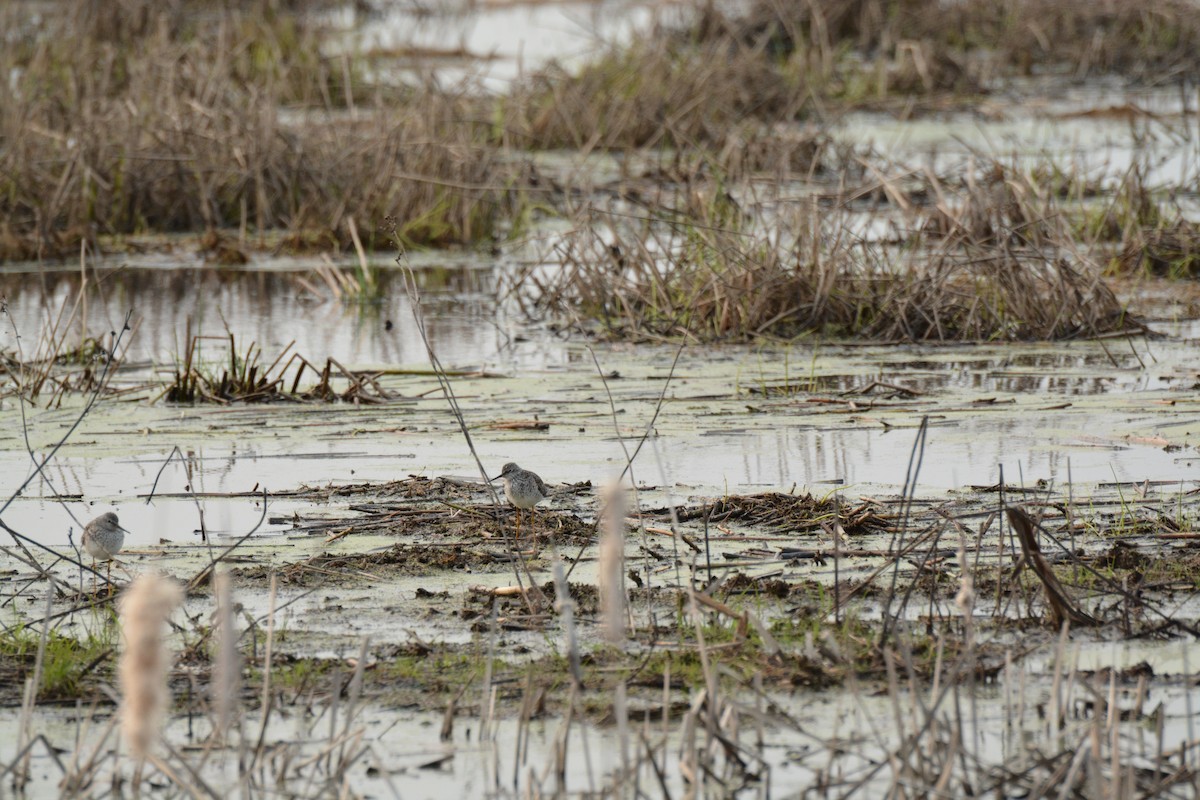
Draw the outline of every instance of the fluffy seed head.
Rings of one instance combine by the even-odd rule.
[[[171,660],[163,630],[168,617],[182,599],[182,590],[177,582],[155,573],[138,577],[124,593],[120,602],[120,615],[124,644],[118,667],[118,676],[121,695],[121,731],[135,757],[143,759],[158,736],[170,699],[167,681]]]

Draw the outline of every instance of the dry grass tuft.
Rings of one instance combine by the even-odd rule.
[[[778,221],[765,232],[751,233],[692,224],[663,230],[649,226],[635,234],[619,227],[605,233],[589,227],[568,238],[559,253],[564,268],[555,278],[531,281],[534,313],[550,312],[582,323],[595,319],[610,336],[692,337],[707,341],[811,334],[866,337],[885,341],[1018,340],[1075,338],[1141,327],[1128,315],[1093,267],[1067,252],[1028,243],[1031,227],[1015,228],[1000,224],[1001,214],[978,213],[976,221],[960,216],[953,231],[940,228],[933,242],[903,251],[855,239],[846,219],[831,215],[823,221]],[[966,237],[984,232],[978,241]]]
[[[1126,238],[1117,261],[1118,268],[1124,272],[1144,272],[1153,275],[1174,278],[1194,278],[1200,276],[1200,226],[1182,219],[1158,229],[1137,229]]]
[[[819,0],[802,3],[755,0],[732,11],[713,2],[699,3],[683,24],[661,25],[574,72],[555,66],[537,73],[502,101],[506,137],[517,146],[594,149],[709,146],[718,151],[754,130],[757,137],[776,123],[824,115],[830,108],[868,106],[896,98],[928,97],[973,98],[1013,78],[1045,71],[1069,72],[1075,78],[1106,73],[1154,83],[1179,82],[1200,68],[1200,17],[1189,0],[1155,0],[1145,3],[1032,0],[973,0],[946,4],[907,0]]]
[[[1153,0],[1141,3],[1077,0],[971,0],[946,4],[907,0],[827,0],[792,4],[771,0],[753,0],[741,15],[727,15],[709,4],[690,32],[702,42],[733,40],[758,47],[781,62],[802,56],[826,66],[827,95],[835,96],[840,88],[850,100],[859,91],[882,95],[983,91],[1004,78],[1049,70],[1070,72],[1074,77],[1115,73],[1134,80],[1178,81],[1199,66],[1200,22],[1189,0]]]
[[[32,352],[25,352],[22,338],[8,314],[5,297],[0,294],[0,323],[12,331],[17,347],[11,351],[0,351],[0,398],[19,393],[27,402],[36,404],[43,399],[47,408],[59,407],[68,395],[106,389],[98,384],[106,366],[119,367],[125,352],[114,352],[118,339],[114,331],[107,335],[91,333],[93,324],[86,317],[87,300],[85,291],[69,291],[62,299],[57,309],[48,315],[42,328],[37,332]]]
[[[1034,340],[1083,338],[1122,330],[1143,331],[1143,327],[1129,315],[1098,274],[1063,257],[1050,256],[1033,249],[1020,250],[970,249],[960,254],[941,253],[926,267],[892,279],[877,287],[886,290],[877,298],[876,313],[863,333],[872,338],[913,341]]]
[[[827,165],[832,143],[816,128],[798,131],[794,123],[833,110],[916,96],[974,96],[1012,75],[1054,69],[1081,76],[1112,72],[1134,79],[1176,82],[1200,69],[1200,18],[1188,0],[1156,0],[1146,3],[1022,0],[934,4],[905,0],[789,3],[756,0],[736,15],[704,2],[682,26],[656,28],[572,73],[554,65],[538,72],[501,98],[490,98],[474,83],[398,87],[372,82],[368,54],[334,53],[318,15],[295,13],[287,3],[155,4],[142,0],[59,0],[38,18],[21,2],[0,8],[0,24],[10,35],[0,55],[0,106],[0,260],[73,254],[79,240],[155,232],[282,232],[292,247],[350,249],[347,220],[357,219],[367,248],[390,247],[393,241],[377,227],[392,217],[405,244],[442,246],[486,241],[528,211],[524,193],[541,189],[512,150],[568,147],[580,150],[668,147],[695,153],[726,175],[810,173]],[[246,257],[240,246],[213,251],[216,262]]]
[[[673,146],[682,148],[724,142],[747,118],[781,120],[796,119],[808,99],[802,70],[785,79],[768,63],[760,49],[723,41],[678,47],[663,44],[661,30],[627,48],[612,50],[574,75],[554,66],[536,75],[503,102],[507,130],[516,134],[515,143],[544,148],[617,149],[631,147]]]
[[[992,161],[980,169],[967,171],[960,186],[948,186],[946,182],[929,172],[920,192],[933,200],[928,209],[916,209],[924,217],[919,241],[935,242],[940,246],[968,245],[998,247],[1021,245],[1038,248],[1059,246],[1072,238],[1059,210],[1057,185],[1027,171],[1007,167],[998,161]]]
[[[0,259],[62,255],[75,249],[80,238],[159,231],[201,231],[228,228],[288,231],[301,240],[349,248],[345,220],[401,219],[400,236],[424,245],[465,242],[488,236],[508,196],[510,167],[501,162],[485,125],[476,124],[478,99],[463,90],[366,91],[353,67],[321,57],[323,33],[303,16],[232,7],[186,11],[184,6],[122,3],[101,14],[92,0],[73,0],[34,29],[15,7],[1,12],[16,40],[0,53],[0,65],[9,79],[0,84],[0,186]],[[387,235],[363,229],[366,245],[392,244]]]

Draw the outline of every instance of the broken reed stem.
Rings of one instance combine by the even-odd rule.
[[[1100,621],[1083,611],[1068,594],[1057,578],[1052,567],[1042,554],[1036,535],[1038,527],[1028,513],[1016,506],[1009,506],[1006,511],[1011,526],[1017,533],[1023,556],[1023,561],[1035,574],[1042,584],[1053,624],[1058,625],[1068,619],[1073,625],[1100,625]]]
[[[238,636],[235,628],[231,581],[227,570],[221,569],[214,573],[214,593],[217,605],[216,616],[216,650],[210,696],[213,707],[214,721],[213,736],[219,742],[228,742],[230,729],[234,726],[240,710],[238,699],[240,695],[240,655],[237,644]]]
[[[964,651],[961,657],[964,662],[968,685],[968,696],[971,708],[972,726],[972,744],[976,749],[981,745],[981,733],[979,729],[975,686],[976,664],[976,652],[974,611],[976,599],[974,584],[974,578],[967,555],[967,530],[959,525],[959,554],[958,558],[961,570],[960,588],[955,598],[955,603],[962,617]],[[960,724],[958,733],[962,736],[962,728]]]
[[[895,549],[898,554],[904,550],[904,544],[911,516],[912,502],[915,497],[917,480],[923,462],[929,421],[928,416],[923,416],[913,443],[906,471],[902,495],[905,500],[897,545]],[[883,628],[878,645],[881,650],[886,647],[889,633],[893,625],[904,612],[903,604],[897,609],[894,618],[891,613],[899,579],[900,558],[894,559],[891,582],[886,594],[882,615],[883,619]]]
[[[599,560],[599,586],[604,637],[612,644],[619,645],[624,643],[626,635],[625,625],[626,617],[625,576],[624,496],[619,484],[614,483],[604,491]]]
[[[370,640],[370,636],[362,636],[357,661],[347,688],[347,699],[342,730],[336,763],[338,767],[335,773],[344,780],[346,768],[357,759],[355,752],[356,746],[361,743],[362,730],[351,731],[351,727],[358,712],[364,685],[364,677]]]
[[[263,660],[263,681],[260,705],[262,710],[259,733],[255,753],[262,753],[270,715],[272,709],[273,695],[271,691],[271,676],[273,660],[273,649],[278,583],[278,575],[273,568],[271,574],[266,636]]]
[[[421,294],[418,287],[416,275],[407,257],[407,253],[396,232],[394,221],[392,223],[392,233],[396,240],[397,254],[395,261],[404,273],[406,293],[409,299],[415,324],[421,337],[432,369],[450,409],[454,416],[470,452],[476,463],[481,476],[494,504],[498,507],[500,503],[499,496],[474,446],[473,440],[449,380],[449,376],[440,361],[428,337],[423,311]]]
[[[689,610],[692,620],[697,643],[697,651],[699,655],[707,694],[706,706],[707,710],[706,719],[707,741],[711,742],[718,724],[717,718],[719,697],[716,676],[706,643],[704,632],[704,619],[697,601],[697,593],[694,589],[689,587],[688,593],[689,601]]]
[[[486,658],[482,677],[481,693],[479,707],[479,726],[477,738],[481,742],[490,740],[493,678],[493,673],[496,641],[498,637],[498,604],[493,601],[490,607],[490,619]]]
[[[614,789],[617,797],[624,795],[624,789],[630,781],[631,777],[629,744],[630,734],[628,715],[627,694],[627,688],[624,681],[618,681],[615,687],[613,702],[613,713],[616,721],[620,769]]]
[[[80,795],[92,782],[102,760],[101,753],[107,751],[108,741],[119,722],[119,715],[111,715],[107,720],[90,753],[86,758],[82,758],[83,750],[82,745],[76,747],[72,755],[71,763],[65,771],[59,787],[62,797]],[[77,738],[78,742],[90,741],[89,735],[94,720],[96,705],[93,704],[82,732]]]
[[[575,619],[576,604],[570,594],[564,568],[561,559],[555,557],[552,566],[556,595],[555,610],[561,621],[567,652],[569,666],[573,683],[582,687],[582,668]]]
[[[24,751],[31,739],[30,734],[33,712],[41,682],[50,628],[49,623],[54,595],[54,584],[52,580],[47,586],[47,592],[39,642],[32,674],[26,680],[18,728],[18,739],[17,748],[18,752]],[[20,759],[18,767],[14,771],[14,785],[19,789],[28,781],[30,752]]]

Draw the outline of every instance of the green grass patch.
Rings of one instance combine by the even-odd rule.
[[[111,673],[112,656],[116,653],[112,636],[89,634],[79,640],[52,630],[47,636],[38,695],[39,700],[63,700],[86,696],[91,690],[90,680],[98,675]],[[17,668],[17,676],[22,683],[32,675],[41,641],[41,633],[22,625],[0,633],[0,658]]]

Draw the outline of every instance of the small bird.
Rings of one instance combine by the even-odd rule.
[[[517,536],[520,536],[521,511],[527,508],[533,514],[536,505],[550,496],[550,490],[536,473],[521,468],[513,461],[504,465],[499,475],[491,480],[503,479],[505,495],[510,504],[517,509]]]
[[[93,571],[96,561],[106,561],[108,565],[106,579],[110,577],[112,561],[121,550],[128,531],[120,526],[117,515],[113,512],[107,512],[89,522],[83,530],[82,539],[83,547],[93,559]]]

